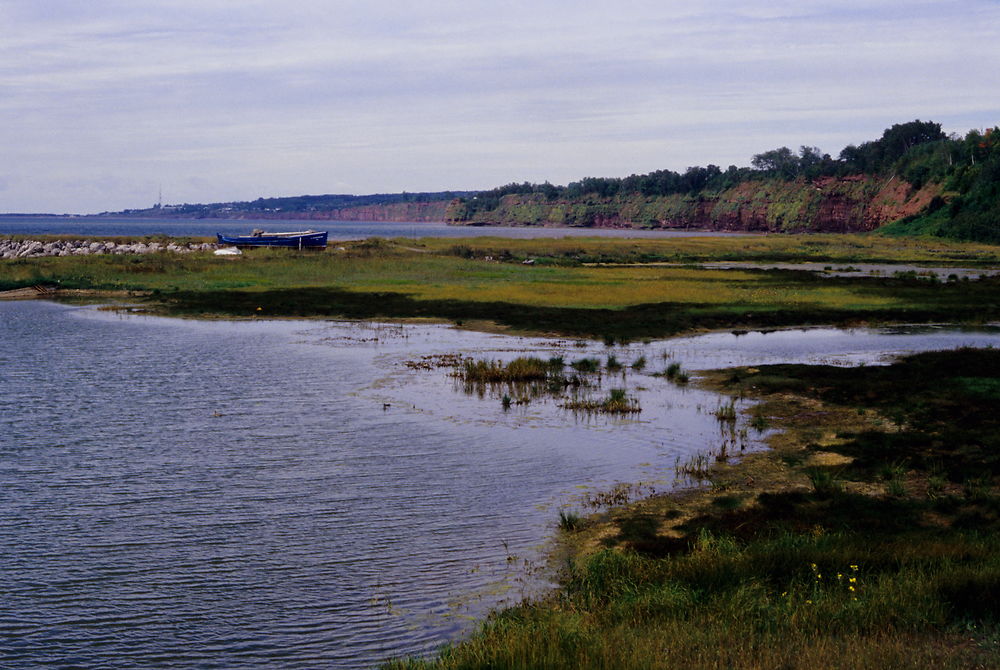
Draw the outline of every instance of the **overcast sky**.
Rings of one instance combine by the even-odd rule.
[[[876,138],[891,124],[915,119],[939,121],[948,132],[1000,124],[1000,0],[842,0],[638,1],[400,0],[0,0],[0,212],[95,212],[153,205],[162,186],[164,203],[227,201],[309,193],[360,193],[487,188],[514,181],[566,183],[586,176],[617,176],[698,165],[748,165],[752,154],[780,146],[816,145],[835,156],[845,145]]]

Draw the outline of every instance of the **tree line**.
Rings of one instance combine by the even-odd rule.
[[[605,198],[639,195],[649,197],[696,194],[702,192],[719,192],[748,181],[764,179],[814,179],[825,176],[840,177],[855,174],[896,174],[918,187],[931,180],[939,180],[955,172],[957,168],[975,162],[977,151],[982,152],[980,131],[972,131],[964,137],[945,135],[939,123],[917,120],[888,127],[879,139],[845,147],[836,158],[813,146],[802,146],[796,151],[784,146],[754,155],[750,167],[729,166],[725,171],[715,165],[689,167],[682,173],[664,170],[620,178],[587,177],[564,186],[550,184],[515,183],[476,193],[470,197],[460,198],[470,219],[477,211],[488,211],[499,207],[501,198],[507,195],[540,194],[548,200],[565,199],[572,200],[588,197]]]

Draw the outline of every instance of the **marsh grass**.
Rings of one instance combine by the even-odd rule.
[[[932,499],[939,498],[943,493],[948,483],[946,477],[938,473],[932,473],[927,477],[926,484],[927,496]]]
[[[668,364],[661,376],[679,385],[686,385],[690,380],[690,374],[684,370],[679,362],[674,361]]]
[[[989,476],[980,475],[980,476],[966,478],[962,484],[962,491],[966,499],[973,501],[985,501],[991,498],[990,494],[992,482]]]
[[[594,510],[606,510],[627,505],[636,500],[655,493],[655,488],[648,484],[638,483],[628,483],[618,482],[608,489],[594,492],[587,495],[584,500],[585,505]]]
[[[752,416],[748,425],[758,432],[764,432],[770,425],[770,421],[766,415],[759,411],[755,411]]]
[[[712,469],[714,459],[712,455],[704,452],[700,452],[690,456],[686,461],[681,462],[679,456],[675,461],[674,469],[676,474],[685,476],[695,480],[704,481],[709,479]]]
[[[729,424],[735,424],[737,420],[737,412],[734,400],[730,402],[719,406],[713,413],[713,414],[720,423]]]
[[[601,369],[601,365],[599,359],[590,357],[585,357],[571,362],[570,366],[575,370],[582,373],[592,373],[597,372]]]
[[[878,474],[881,479],[887,481],[904,478],[907,468],[903,462],[893,462],[895,463],[885,464],[878,469]]]
[[[519,357],[506,363],[494,360],[464,360],[458,374],[461,379],[468,383],[490,384],[528,382],[535,381],[545,381],[552,372],[553,367],[549,362],[533,357]]]
[[[812,323],[840,323],[850,320],[908,321],[988,319],[1000,316],[995,300],[996,279],[931,286],[925,281],[904,279],[833,279],[820,281],[794,273],[641,266],[524,266],[450,255],[435,241],[369,240],[346,244],[345,252],[302,253],[261,249],[234,260],[221,260],[207,253],[17,259],[0,265],[0,287],[13,288],[43,283],[78,289],[147,292],[150,305],[173,313],[251,316],[259,305],[267,316],[428,317],[465,322],[493,321],[516,328],[624,341],[672,334],[695,328],[800,325]],[[852,248],[846,239],[826,244],[800,239],[791,245],[808,257],[818,249],[852,249],[856,256],[887,250],[864,241]],[[598,255],[615,252],[632,258],[634,241],[574,241],[574,248]],[[723,257],[739,249],[732,240],[717,241],[683,242],[702,253]],[[955,248],[952,256],[937,250],[936,261],[987,261],[991,256],[978,248]],[[516,247],[546,249],[564,244],[553,240],[517,241]],[[472,248],[489,242],[466,240]],[[914,246],[912,254],[931,252]],[[751,242],[774,248],[774,242]]]
[[[861,542],[844,535],[804,536],[785,533],[745,543],[705,531],[696,534],[685,548],[658,559],[604,548],[572,566],[565,575],[561,592],[550,600],[524,603],[489,619],[471,639],[451,645],[437,660],[392,662],[388,668],[751,668],[903,668],[997,666],[988,660],[994,651],[969,644],[961,620],[970,613],[989,611],[973,593],[992,593],[1000,582],[1000,544],[995,537],[962,536],[950,551],[892,547],[893,560],[886,560],[884,542]],[[622,533],[648,534],[648,518],[624,519]],[[978,556],[984,565],[972,571],[955,565],[953,557],[963,554]],[[986,623],[986,633],[997,630]]]
[[[807,475],[811,483],[816,494],[820,496],[827,497],[837,495],[843,491],[843,485],[841,479],[835,472],[825,468],[814,468],[807,471]]]
[[[543,239],[471,238],[459,242],[475,254],[482,256],[521,258],[528,256],[556,259],[567,263],[584,262],[627,263],[664,261],[684,263],[717,260],[741,260],[767,262],[825,262],[844,265],[861,262],[960,264],[1000,264],[1000,252],[996,246],[921,239],[916,237],[891,239],[879,236],[814,234],[806,235],[776,235],[733,238],[713,236],[709,233],[702,237],[658,239],[563,238]],[[429,251],[446,250],[455,245],[455,240],[426,239],[421,241]]]
[[[561,530],[567,532],[575,532],[581,528],[584,520],[578,513],[568,510],[559,510],[559,516],[558,525]]]
[[[625,389],[611,389],[607,397],[602,399],[575,399],[565,402],[562,407],[569,410],[589,413],[622,414],[638,413],[642,411],[637,399],[628,395]]]
[[[888,496],[900,498],[905,496],[907,492],[905,481],[900,478],[894,478],[886,481],[886,492]]]

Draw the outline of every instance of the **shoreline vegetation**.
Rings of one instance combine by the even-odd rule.
[[[74,256],[6,259],[0,266],[0,291],[43,285],[71,295],[119,293],[153,313],[186,317],[270,318],[431,319],[467,327],[623,341],[667,336],[707,329],[761,329],[802,325],[845,325],[936,322],[985,323],[1000,319],[1000,278],[939,278],[920,274],[919,265],[995,269],[1000,266],[1000,247],[921,240],[890,240],[874,236],[804,235],[743,238],[710,237],[647,239],[572,238],[518,240],[497,238],[392,240],[376,238],[333,246],[321,252],[258,249],[237,258],[218,258],[207,252]],[[901,265],[899,273],[880,277],[821,276],[801,270],[705,269],[697,263],[729,260],[760,262],[823,262],[832,267],[868,262]]]
[[[1000,668],[1000,496],[996,485],[1000,474],[1000,353],[989,349],[914,355],[888,367],[767,366],[710,372],[702,383],[735,397],[759,400],[745,417],[732,404],[719,406],[716,418],[743,430],[769,431],[767,452],[737,455],[716,449],[676,468],[704,485],[681,493],[641,498],[610,491],[603,513],[586,517],[565,509],[560,516],[561,538],[571,552],[556,593],[491,615],[469,639],[451,645],[435,658],[390,660],[386,668],[926,668]],[[464,327],[602,339],[607,344],[720,327],[739,331],[787,326],[910,323],[990,323],[1000,319],[1000,278],[948,279],[922,275],[910,266],[1000,268],[1000,247],[872,236],[821,235],[740,238],[602,239],[368,239],[313,253],[260,249],[229,260],[203,253],[20,258],[0,262],[0,291],[54,285],[60,294],[128,296],[129,308],[185,317],[274,318],[436,319]],[[473,361],[461,367],[467,382],[511,384],[510,403],[517,384],[567,385],[596,369],[640,362],[525,360],[515,365]],[[804,271],[700,268],[697,263],[722,260],[897,264],[908,269],[883,277],[823,277]],[[623,390],[589,399],[581,411],[638,412]],[[689,379],[679,364],[672,380]]]
[[[756,399],[748,424],[770,432],[767,451],[741,456],[738,462],[723,453],[707,453],[699,477],[708,480],[701,487],[631,501],[630,491],[607,493],[605,511],[587,516],[563,509],[556,520],[565,554],[558,590],[491,615],[470,638],[447,646],[433,659],[398,659],[382,666],[390,670],[473,668],[974,668],[1000,668],[1000,455],[1000,426],[994,410],[1000,398],[1000,351],[960,350],[912,355],[890,366],[844,368],[816,365],[777,365],[706,372],[704,385],[735,397]]]

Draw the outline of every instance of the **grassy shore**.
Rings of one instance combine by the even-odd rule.
[[[714,372],[709,383],[729,393],[760,398],[754,421],[782,429],[770,438],[772,450],[731,463],[713,453],[709,486],[679,495],[661,496],[611,508],[606,514],[562,523],[563,537],[575,552],[564,568],[561,589],[546,599],[493,614],[470,639],[448,647],[436,659],[391,661],[389,669],[516,668],[1000,668],[1000,420],[994,411],[1000,401],[1000,352],[985,349],[914,355],[890,367],[772,366]]]
[[[489,323],[521,331],[625,339],[663,336],[700,328],[743,328],[829,323],[833,324],[948,321],[978,322],[1000,318],[1000,292],[995,279],[942,283],[919,277],[879,278],[820,278],[805,272],[729,270],[639,265],[651,261],[693,262],[731,259],[754,260],[927,263],[937,265],[1000,266],[1000,248],[918,241],[890,242],[877,237],[823,236],[745,238],[674,238],[663,240],[587,239],[532,240],[484,239],[366,240],[315,254],[281,250],[257,250],[235,259],[215,258],[211,254],[65,257],[10,260],[0,264],[0,290],[48,283],[69,289],[130,292],[158,313],[199,316],[255,317],[431,318],[471,324]],[[626,265],[593,266],[594,261]]]

